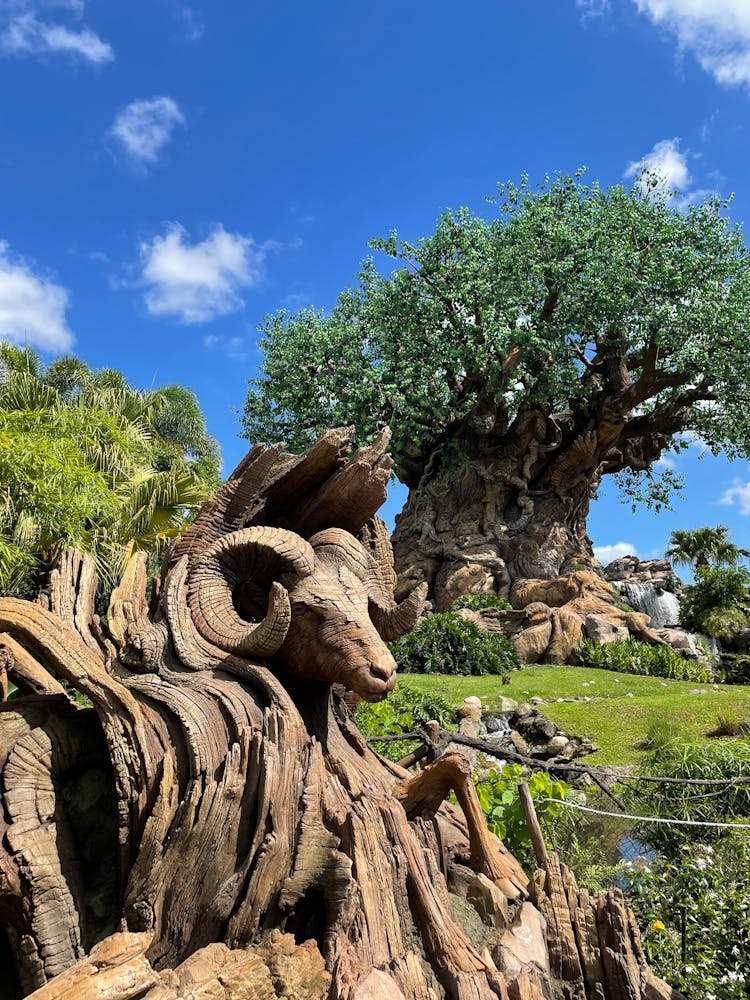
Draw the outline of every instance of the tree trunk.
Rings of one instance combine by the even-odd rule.
[[[345,462],[349,434],[333,431],[303,456],[286,455],[277,448],[257,447],[169,553],[157,592],[148,605],[144,554],[133,557],[112,597],[105,628],[93,613],[96,582],[91,561],[69,552],[39,603],[0,598],[0,672],[21,694],[0,704],[0,917],[24,996],[81,960],[96,942],[117,929],[148,935],[147,961],[156,970],[173,968],[203,947],[218,941],[234,949],[261,945],[272,929],[316,942],[331,975],[330,1000],[366,1000],[372,970],[379,970],[383,997],[474,1000],[507,997],[503,976],[453,916],[448,889],[485,877],[509,900],[524,895],[528,881],[518,863],[485,828],[464,759],[448,760],[412,789],[413,775],[370,752],[331,683],[340,680],[363,696],[378,699],[392,687],[396,666],[376,628],[389,637],[414,623],[420,604],[394,605],[388,536],[373,515],[383,501],[390,468],[384,439]],[[454,785],[468,810],[467,818],[444,800]],[[72,705],[65,691],[92,706]]]
[[[484,442],[480,450],[472,440],[462,442],[460,460],[453,464],[441,463],[434,474],[425,474],[409,493],[407,504],[396,520],[393,545],[400,595],[422,581],[427,581],[436,610],[445,611],[456,598],[467,593],[488,592],[507,597],[514,580],[529,578],[551,579],[574,570],[597,565],[586,529],[590,501],[600,478],[578,449],[567,452],[566,461],[545,462],[542,443],[534,438],[523,450],[513,448],[507,440],[490,455]]]
[[[529,1000],[552,996],[547,956],[556,954],[538,910],[526,901],[530,884],[521,867],[485,825],[467,759],[448,751],[415,775],[373,754],[350,719],[342,688],[377,701],[393,687],[396,665],[384,642],[412,626],[419,613],[424,589],[398,606],[392,598],[392,556],[385,527],[376,517],[390,472],[386,436],[346,461],[350,434],[330,431],[302,457],[259,445],[170,551],[150,602],[146,598],[146,555],[133,555],[110,602],[105,626],[94,613],[96,580],[91,561],[70,551],[37,604],[0,597],[0,988],[14,1000],[42,987],[41,1000],[190,1000],[202,995],[237,1000]],[[604,992],[595,975],[585,993],[577,965],[574,997],[650,1000],[639,988],[648,972],[635,929],[619,943],[628,966],[622,989]],[[550,880],[535,887],[539,908],[558,919],[562,905]],[[598,969],[597,943],[587,943],[588,964]],[[461,809],[446,801],[453,790]],[[678,997],[664,985],[663,999]]]

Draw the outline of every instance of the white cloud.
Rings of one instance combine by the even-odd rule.
[[[174,222],[168,228],[166,234],[141,245],[142,283],[149,286],[145,296],[147,310],[153,315],[173,316],[185,324],[201,323],[242,308],[241,289],[254,286],[263,276],[264,249],[256,246],[251,238],[228,232],[219,224],[205,240],[190,245],[183,227]]]
[[[140,165],[152,164],[157,161],[161,152],[170,139],[176,127],[185,123],[184,117],[175,101],[166,95],[147,100],[135,100],[117,114],[109,134],[118,141],[129,158]]]
[[[642,177],[640,182],[644,193],[652,189],[662,192],[685,191],[691,180],[685,155],[679,149],[679,138],[658,141],[651,151],[638,160],[630,163],[625,172],[625,177]],[[656,183],[651,185],[650,180]]]
[[[246,342],[240,336],[228,337],[220,335],[211,334],[203,337],[204,346],[209,350],[218,350],[227,355],[231,360],[242,361],[247,360],[248,354]]]
[[[66,322],[65,313],[68,306],[69,296],[66,289],[50,280],[34,273],[26,261],[12,257],[7,243],[0,241],[0,336],[21,344],[27,343],[39,349],[58,352],[68,350],[73,342],[73,336]]]
[[[675,458],[668,456],[663,456],[654,462],[654,468],[662,470],[675,470],[677,464]]]
[[[750,516],[750,482],[743,484],[738,479],[732,487],[725,491],[718,503],[723,505],[732,506],[736,503],[738,505],[740,514],[746,516]]]
[[[647,15],[653,23],[663,28],[675,38],[680,49],[691,52],[705,71],[710,72],[719,83],[727,86],[750,85],[750,3],[746,0],[633,0],[640,13]]]
[[[623,556],[630,555],[636,556],[637,554],[635,546],[628,542],[620,541],[615,543],[607,545],[593,547],[595,557],[605,566],[616,559],[622,558]]]
[[[0,20],[0,51],[8,55],[27,56],[60,54],[96,65],[101,65],[114,59],[113,47],[87,26],[79,24],[63,24],[56,21],[42,20],[37,15],[41,9],[48,7],[65,9],[76,20],[83,16],[84,10],[84,0],[62,0],[46,3],[41,0],[18,0],[0,5],[5,8],[6,14]]]

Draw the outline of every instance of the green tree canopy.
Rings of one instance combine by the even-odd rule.
[[[643,432],[658,433],[661,444],[681,445],[680,432],[697,432],[713,448],[745,454],[750,443],[747,340],[750,293],[748,254],[740,231],[721,214],[727,204],[714,199],[680,212],[660,189],[587,186],[578,178],[558,177],[534,191],[526,180],[500,188],[496,218],[487,220],[465,209],[441,215],[434,234],[412,245],[393,234],[370,244],[398,264],[392,273],[381,275],[370,258],[363,263],[358,287],[345,290],[330,313],[310,308],[294,315],[283,312],[267,319],[263,328],[264,376],[252,380],[244,411],[244,435],[252,440],[280,439],[302,448],[326,426],[355,423],[361,441],[368,441],[380,426],[391,425],[399,476],[410,485],[417,483],[433,451],[473,422],[509,427],[521,407],[537,406],[546,412],[602,413],[608,406],[614,419],[630,417],[630,431],[608,457],[603,472],[644,471],[653,456],[642,453]]]
[[[67,355],[44,367],[36,353],[4,343],[0,345],[0,591],[9,592],[27,588],[40,573],[54,565],[61,551],[70,544],[94,555],[104,584],[111,586],[127,552],[138,549],[156,553],[183,528],[190,513],[212,492],[218,482],[219,453],[217,444],[208,436],[194,393],[182,386],[168,386],[144,393],[134,390],[118,371],[93,372],[79,359]]]

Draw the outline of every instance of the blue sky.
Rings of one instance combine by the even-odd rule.
[[[259,361],[256,327],[263,315],[280,307],[328,306],[353,278],[370,238],[396,228],[410,240],[430,232],[441,209],[466,205],[484,213],[497,181],[586,166],[603,183],[619,182],[643,165],[660,170],[687,201],[714,191],[736,194],[731,216],[750,222],[750,2],[744,0],[410,0],[298,2],[259,0],[185,4],[176,0],[0,0],[0,334],[38,347],[48,358],[70,348],[94,366],[118,366],[139,386],[178,380],[195,388],[230,470],[245,451],[236,415]],[[663,553],[670,530],[724,522],[741,545],[750,543],[750,469],[747,462],[704,457],[698,444],[669,461],[686,477],[686,490],[672,512],[631,514],[608,485],[593,506],[589,533],[606,559],[629,547],[645,558]],[[394,490],[391,517],[403,495]]]

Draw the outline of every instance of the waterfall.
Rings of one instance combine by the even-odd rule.
[[[648,614],[651,619],[651,628],[670,628],[679,627],[679,600],[674,594],[651,582],[626,583],[623,588],[625,599],[635,610]]]

